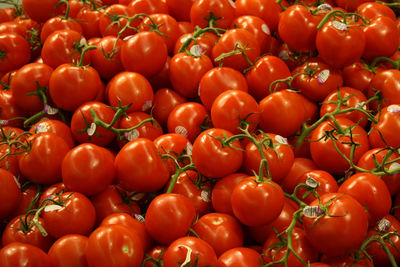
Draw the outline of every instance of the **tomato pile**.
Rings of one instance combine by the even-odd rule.
[[[75,0],[23,0],[19,3],[1,0],[12,6],[0,10],[0,267],[66,266],[81,267],[139,267],[210,266],[223,267],[312,266],[396,266],[400,259],[400,34],[399,4],[361,0]]]

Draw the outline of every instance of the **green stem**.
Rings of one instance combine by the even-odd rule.
[[[81,55],[80,60],[76,66],[78,67],[82,67],[83,66],[84,58],[84,57],[87,51],[88,52],[90,50],[96,49],[98,47],[94,46],[85,46],[81,53]]]
[[[373,60],[369,66],[372,68],[374,68],[378,62],[384,60],[382,61],[386,61],[392,64],[394,70],[395,69],[399,69],[400,65],[400,60],[395,61],[389,58],[385,57],[381,56],[383,57],[377,57]]]

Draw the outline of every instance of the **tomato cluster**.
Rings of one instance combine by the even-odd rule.
[[[1,1],[14,6],[0,10],[0,226],[1,234],[0,267],[85,267],[215,266],[219,267],[316,266],[396,266],[400,259],[400,73],[400,22],[397,4],[364,0],[90,0],[22,0],[21,4]]]

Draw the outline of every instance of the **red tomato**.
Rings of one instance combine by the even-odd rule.
[[[235,267],[254,267],[259,266],[260,262],[260,254],[256,251],[250,248],[244,247],[236,247],[238,248],[233,248],[224,252],[222,255],[220,255],[216,264],[215,267],[228,267],[226,266]]]
[[[88,267],[85,253],[88,245],[88,237],[81,235],[73,234],[69,234],[71,235],[66,235],[58,239],[51,247],[48,254],[50,260],[51,266],[58,267],[70,266],[81,267]]]
[[[212,22],[219,28],[228,29],[235,17],[235,5],[233,1],[227,0],[195,0],[192,5],[190,12],[190,22],[194,25],[203,28],[207,27],[210,23],[209,18],[219,18]],[[214,17],[210,17],[212,13]]]
[[[367,96],[372,97],[375,93],[375,91],[379,91],[381,93],[383,100],[381,104],[383,108],[392,104],[396,104],[400,103],[400,70],[390,69],[389,70],[385,70],[378,73],[375,76],[369,84]],[[371,103],[373,108],[376,110],[377,106],[376,100]]]
[[[320,200],[317,199],[310,204],[311,207],[324,207],[323,212],[319,217],[309,216],[311,217],[303,216],[303,225],[308,239],[313,246],[320,252],[328,256],[339,256],[352,251],[361,245],[366,237],[368,226],[368,219],[364,209],[359,202],[349,195],[340,193],[330,193],[321,195]]]
[[[34,0],[24,0],[22,4],[24,11],[29,17],[35,21],[40,22],[38,23],[44,22],[48,19],[57,15],[60,15],[65,7],[65,5],[61,5],[57,7],[56,8],[56,4],[60,1],[56,0],[48,0],[40,1],[40,3]]]
[[[18,242],[13,242],[4,247],[0,251],[0,265],[3,267],[14,267],[18,266],[35,267],[50,267],[50,263],[48,255],[42,250],[32,245]]]
[[[234,135],[227,130],[215,128],[211,128],[201,133],[195,140],[193,144],[192,155],[193,162],[197,170],[202,174],[208,177],[219,178],[236,172],[242,164],[243,158],[243,149],[238,139],[233,142],[228,144],[224,144],[224,139],[228,139]]]
[[[110,35],[117,36],[122,29],[126,26],[128,22],[126,18],[118,18],[119,15],[126,16],[132,16],[132,12],[128,7],[128,6],[115,3],[107,7],[101,14],[99,18],[99,22],[98,22],[100,33],[103,37]],[[121,35],[122,38],[135,34],[136,32],[135,30],[127,28]],[[130,23],[130,26],[137,27],[141,20],[137,19]]]
[[[13,120],[11,119],[19,117],[23,117],[27,114],[16,106],[14,98],[12,94],[12,92],[4,90],[0,90],[0,117],[2,122],[1,124],[2,126],[7,125],[15,127],[21,127],[22,125],[22,121],[20,120]]]
[[[21,200],[22,196],[20,186],[18,181],[12,173],[6,170],[0,168],[0,184],[1,182],[0,191],[0,218],[5,218],[10,215],[11,215],[13,211],[17,208]]]
[[[396,19],[396,15],[394,11],[388,6],[383,3],[373,2],[365,2],[367,3],[360,4],[357,8],[356,12],[362,16],[371,20],[372,19],[379,16],[385,16],[391,18],[394,22]]]
[[[83,33],[84,36],[89,39],[95,37],[100,37],[101,35],[99,27],[99,22],[101,14],[102,14],[100,10],[93,10],[89,7],[85,6],[81,8],[76,17],[76,19],[81,26]]]
[[[235,216],[242,224],[249,226],[260,226],[271,222],[277,218],[283,209],[284,199],[283,191],[279,185],[272,181],[257,182],[254,177],[250,177],[243,180],[237,184],[232,192],[231,201],[232,209]],[[259,212],[261,210],[264,212]]]
[[[115,159],[115,165],[117,173],[117,180],[120,185],[127,190],[131,191],[148,192],[156,191],[162,188],[166,183],[169,177],[168,171],[166,167],[163,163],[161,157],[158,153],[157,149],[151,140],[144,138],[138,138],[127,143],[118,153]],[[131,163],[135,161],[135,165]]]
[[[167,14],[169,13],[168,8],[166,1],[158,0],[139,0],[133,1],[129,0],[125,0],[126,4],[132,11],[133,14],[144,13],[149,15],[159,13]],[[121,4],[122,0],[119,0],[120,4]]]
[[[309,171],[315,170],[318,168],[314,162],[310,159],[308,158],[296,157],[289,172],[286,177],[285,177],[280,181],[280,185],[281,185],[284,191],[290,194],[293,193],[295,187],[296,187],[297,183],[297,179],[303,175],[305,173]]]
[[[380,114],[375,115],[375,119],[378,121],[377,124],[372,123],[369,138],[372,147],[376,148],[379,147],[386,147],[387,145],[392,147],[396,147],[400,145],[400,140],[399,135],[396,134],[400,128],[400,105],[394,104],[381,109]]]
[[[6,72],[17,69],[28,63],[30,59],[31,55],[30,46],[27,40],[25,40],[22,36],[18,34],[8,33],[0,34],[0,59],[1,57],[0,66],[0,72]]]
[[[72,136],[72,134],[71,130],[68,125],[62,122],[63,121],[56,120],[50,119],[52,120],[43,120],[38,122],[32,126],[28,131],[34,134],[42,132],[50,132],[55,134],[64,139],[64,140],[71,149],[75,146],[75,142]]]
[[[190,53],[195,54],[197,49],[206,55],[211,58],[212,56],[212,49],[217,41],[218,39],[217,35],[215,33],[211,32],[206,32],[196,37],[195,38],[196,41],[191,40],[189,45],[184,49],[187,51],[193,51]],[[180,36],[177,40],[174,47],[174,54],[177,54],[184,44],[187,42],[188,38],[193,38],[194,36],[193,29],[189,32],[181,35]]]
[[[122,225],[108,225],[106,226],[100,226],[90,234],[87,247],[86,254],[88,265],[92,267],[100,267],[104,266],[115,267],[138,267],[140,266],[144,256],[143,245],[138,235],[132,230]]]
[[[80,24],[76,21],[59,17],[52,17],[44,23],[41,29],[40,36],[41,43],[44,43],[48,36],[52,33],[59,30],[73,30],[77,32],[82,33],[82,28]]]
[[[165,0],[166,3],[168,7],[169,13],[170,14],[178,21],[190,21],[190,14],[191,8],[195,0]]]
[[[339,7],[344,9],[347,11],[352,12],[356,10],[358,6],[366,2],[371,2],[368,0],[334,0],[335,4]]]
[[[215,266],[217,259],[216,255],[213,249],[207,242],[195,237],[182,237],[175,240],[167,249],[164,253],[164,267],[176,267],[180,266],[184,263],[199,266],[197,267]]]
[[[305,173],[301,176],[297,178],[297,184],[302,183],[307,183],[307,179],[311,179],[319,184],[316,186],[315,190],[319,197],[328,193],[334,193],[338,192],[339,187],[335,179],[332,175],[325,171],[319,170],[312,170]],[[318,198],[311,193],[307,193],[306,187],[300,187],[297,192],[297,197],[305,203],[309,204]]]
[[[161,88],[155,92],[154,97],[154,101],[152,109],[152,114],[156,120],[163,126],[166,127],[167,125],[168,117],[172,110],[177,106],[186,102],[186,99],[175,91],[171,89],[167,88]]]
[[[171,193],[165,193],[159,195],[151,201],[146,213],[145,227],[150,236],[159,243],[168,245],[187,234],[196,217],[196,211],[194,207],[188,199],[182,195]]]
[[[199,238],[205,241],[212,246],[217,256],[218,257],[226,251],[233,248],[243,246],[243,232],[241,224],[232,216],[227,214],[221,213],[209,213],[197,219],[199,220],[194,224],[192,228]]]
[[[368,87],[376,73],[375,73],[374,69],[369,68],[367,64],[361,61],[357,61],[350,65],[343,68],[342,73],[343,81],[343,85],[357,89],[361,91],[366,95]],[[378,72],[383,71],[378,68],[375,70]]]
[[[29,210],[33,208],[37,208],[38,204],[37,201],[34,200],[38,198],[38,197],[40,193],[39,190],[39,186],[35,185],[30,185],[23,189],[20,196],[20,200],[15,209],[12,213],[10,217],[15,217],[19,215],[24,215]],[[10,199],[12,202],[12,198],[7,198]]]

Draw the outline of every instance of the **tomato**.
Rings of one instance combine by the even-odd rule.
[[[158,153],[157,149],[151,140],[144,138],[138,138],[127,143],[118,153],[115,159],[115,164],[117,175],[117,181],[122,187],[130,191],[149,192],[156,191],[162,188],[166,183],[169,177],[168,171],[166,167],[163,163],[161,157]],[[132,164],[133,161],[136,164]]]
[[[24,215],[29,210],[33,208],[37,208],[37,202],[35,201],[39,196],[40,192],[39,191],[39,186],[35,185],[29,185],[24,188],[21,189],[20,200],[10,217],[15,217],[19,215]],[[12,200],[12,197],[8,199]]]
[[[400,103],[399,93],[400,91],[400,70],[390,69],[389,70],[385,70],[378,73],[375,76],[369,84],[367,96],[370,97],[374,95],[376,90],[380,92],[383,99],[381,103],[382,107],[388,106],[392,104],[396,104]],[[372,107],[376,110],[377,106],[377,102],[372,102]]]
[[[235,216],[242,224],[249,226],[260,226],[271,222],[277,218],[283,209],[284,199],[283,191],[279,185],[272,181],[257,182],[254,177],[250,177],[243,180],[236,185],[232,192],[231,201],[232,209]]]
[[[63,139],[55,134],[48,132],[34,134],[28,140],[30,143],[30,150],[19,155],[19,169],[24,176],[34,182],[41,184],[52,184],[60,181],[61,175],[61,165],[64,158],[70,148]]]
[[[227,130],[215,128],[211,128],[201,133],[195,140],[193,144],[192,157],[193,162],[197,170],[202,174],[208,177],[219,178],[235,172],[241,167],[243,159],[243,150],[240,143],[237,139],[231,143],[227,144],[224,143],[224,139],[228,139],[234,135]]]
[[[396,15],[394,11],[388,6],[382,3],[374,2],[366,2],[364,3],[359,5],[357,8],[356,12],[362,16],[371,20],[372,19],[379,16],[385,16],[391,18],[394,22],[396,19]]]
[[[360,255],[361,259],[356,259],[351,255],[346,255],[334,257],[328,257],[324,255],[321,258],[321,262],[329,264],[329,266],[336,266],[351,267],[349,266],[356,267],[372,267],[374,266],[370,260],[363,255]],[[325,265],[321,266],[325,267]]]
[[[24,39],[24,37],[18,34],[6,33],[2,33],[4,34],[0,34],[0,72],[6,72],[17,69],[29,62],[31,54],[30,50],[30,46],[27,40]]]
[[[345,131],[344,134],[340,134],[335,126],[333,126],[329,120],[322,123],[313,131],[310,144],[310,149],[312,158],[319,168],[328,172],[334,175],[343,175],[349,167],[349,163],[339,154],[335,148],[335,144],[342,153],[350,160],[357,162],[364,153],[369,150],[369,143],[366,131],[360,126],[355,124],[350,120],[343,118],[337,118],[338,125]],[[321,139],[325,135],[327,131],[333,131],[332,134],[336,139],[334,142],[331,138]],[[351,142],[358,144],[355,149],[353,158],[349,159],[351,150]]]
[[[187,264],[195,265],[199,267],[215,266],[217,259],[216,255],[213,249],[207,242],[195,237],[182,237],[175,240],[167,249],[164,253],[164,267],[176,267],[180,266],[187,261]]]
[[[141,111],[147,111],[152,105],[153,98],[154,96],[152,86],[146,78],[140,74],[135,72],[121,72],[113,77],[107,86],[108,88],[108,94],[107,99],[110,105],[114,107],[119,107],[119,100],[122,105],[132,104],[130,108],[126,112]]]
[[[217,35],[215,33],[211,32],[206,32],[194,38],[197,41],[191,41],[189,45],[184,49],[187,51],[193,51],[190,53],[194,54],[196,52],[196,48],[197,48],[203,53],[209,57],[211,58],[212,56],[212,49],[217,41],[218,39]],[[182,34],[177,40],[174,47],[174,54],[180,53],[179,52],[179,51],[184,43],[186,42],[188,38],[193,38],[194,32],[193,34],[193,30],[192,30],[187,33]]]
[[[383,147],[387,146],[396,147],[400,145],[400,141],[399,136],[394,133],[398,131],[400,124],[400,114],[398,113],[400,110],[400,105],[395,104],[383,108],[380,113],[375,116],[375,118],[378,122],[376,124],[372,123],[369,138],[372,147],[376,148],[377,147]]]
[[[208,213],[198,219],[198,220],[192,227],[193,231],[197,234],[199,238],[205,241],[212,246],[217,256],[217,257],[226,251],[233,248],[243,246],[243,232],[241,224],[232,216],[227,214],[221,213]]]
[[[87,248],[88,244],[88,237],[81,235],[73,234],[69,234],[71,235],[66,235],[58,239],[51,247],[48,254],[50,260],[51,266],[58,267],[74,266],[77,267],[87,267],[88,265],[85,252]]]
[[[220,94],[214,101],[211,108],[211,117],[214,127],[224,129],[236,134],[242,133],[241,132],[238,127],[244,128],[248,125],[248,131],[253,132],[257,128],[260,118],[260,111],[259,106],[255,99],[249,94],[240,90],[229,90]]]
[[[169,133],[177,133],[182,135],[186,137],[189,141],[193,142],[205,126],[207,126],[209,116],[207,111],[204,106],[198,103],[194,102],[186,102],[175,107],[169,114],[167,124]]]
[[[68,125],[62,122],[63,121],[56,120],[50,119],[52,120],[43,120],[38,122],[32,126],[28,131],[34,134],[42,132],[50,132],[55,134],[59,136],[64,139],[64,140],[71,149],[75,146],[75,142],[72,136],[72,134],[71,130]]]
[[[343,79],[340,71],[326,64],[319,58],[312,58],[305,63],[300,66],[295,68],[292,72],[292,76],[296,76],[293,80],[292,86],[296,89],[301,91],[302,94],[311,100],[318,102],[322,101],[326,98],[328,94],[335,91],[339,87],[343,86]]]
[[[44,22],[48,19],[57,15],[60,15],[65,7],[66,6],[62,5],[56,8],[56,4],[60,1],[56,0],[47,0],[41,1],[39,4],[37,1],[33,0],[24,0],[22,4],[24,12],[32,19],[40,23],[40,22]]]
[[[270,173],[271,177],[274,181],[279,181],[285,177],[289,172],[292,165],[294,161],[294,156],[293,152],[291,148],[288,144],[285,138],[281,136],[267,133],[266,136],[260,135],[256,136],[260,140],[266,140],[263,145],[262,152],[265,156]],[[245,150],[243,166],[244,169],[247,174],[251,175],[259,172],[259,169],[262,158],[261,153],[258,149],[254,143],[250,142],[250,143],[246,145]],[[264,176],[266,175],[266,171],[264,169]]]
[[[207,110],[211,110],[212,105],[215,99],[223,92],[229,90],[240,90],[248,93],[248,86],[245,77],[238,71],[232,68],[226,67],[215,67],[206,72],[201,78],[198,89],[199,96],[202,103]]]
[[[162,126],[166,127],[167,125],[168,117],[172,110],[177,106],[186,102],[187,102],[186,98],[185,98],[175,91],[171,89],[167,88],[161,88],[155,92],[154,96],[154,100],[152,110],[152,114],[156,121],[160,123]]]
[[[219,28],[228,29],[235,17],[235,6],[233,2],[229,0],[195,0],[191,8],[190,13],[190,22],[194,25],[203,28],[207,27],[209,24],[209,18],[213,18],[210,16],[214,16],[214,18],[219,18],[213,22]]]
[[[114,157],[107,149],[93,144],[84,143],[71,149],[66,155],[62,163],[62,179],[68,191],[79,192],[87,196],[94,195],[103,191],[113,182],[115,176]]]
[[[1,182],[0,191],[1,191],[0,195],[1,199],[0,204],[1,202],[0,209],[0,218],[4,218],[12,214],[12,213],[18,206],[20,202],[22,197],[21,190],[20,186],[15,177],[12,173],[4,169],[0,169],[0,184]]]
[[[319,197],[328,193],[334,193],[338,192],[338,188],[339,188],[338,184],[333,176],[327,172],[322,170],[312,170],[305,173],[297,178],[297,184],[302,183],[307,183],[307,179],[312,179],[319,184],[316,186],[315,190]],[[309,204],[317,198],[311,193],[307,193],[306,188],[302,187],[297,190],[297,197],[305,203]],[[348,192],[343,192],[346,193]]]
[[[87,247],[86,254],[87,261],[89,266],[98,267],[104,266],[115,267],[140,267],[144,254],[142,242],[136,233],[125,226],[121,225],[108,225],[106,226],[100,226],[90,234]]]
[[[96,69],[100,77],[108,81],[118,73],[123,71],[123,67],[121,61],[121,47],[124,46],[124,42],[120,39],[117,40],[115,36],[107,36],[102,38],[96,45],[97,49],[89,51],[90,54],[91,66]]]
[[[58,30],[73,30],[77,32],[82,33],[82,28],[80,24],[76,21],[59,17],[52,17],[44,23],[41,29],[40,36],[41,43],[44,43],[48,36],[52,33]]]
[[[64,183],[60,182],[61,183],[56,183],[49,186],[44,189],[43,192],[40,192],[40,197],[38,203],[43,203],[46,199],[51,198],[55,195],[64,193],[66,191],[66,187]]]
[[[169,13],[170,14],[178,21],[190,21],[190,14],[191,8],[195,0],[167,0],[165,1],[168,7]]]
[[[17,266],[36,267],[50,267],[50,263],[48,255],[42,250],[32,245],[18,242],[13,242],[4,247],[0,251],[0,265],[3,267],[13,267]]]
[[[51,237],[59,238],[62,236],[69,234],[79,234],[86,235],[90,233],[95,223],[95,209],[89,199],[82,194],[77,192],[66,192],[58,196],[53,195],[52,199],[63,203],[62,206],[50,203],[44,210],[42,217],[46,226],[46,230]]]
[[[146,252],[146,256],[145,260],[148,260],[145,262],[143,262],[143,267],[154,267],[155,262],[162,264],[163,262],[164,256],[164,252],[166,248],[167,247],[156,245],[158,246],[154,246],[153,248]]]
[[[159,195],[151,201],[146,213],[145,222],[145,226],[148,233],[151,237],[159,243],[168,245],[187,234],[196,217],[196,211],[194,207],[188,199],[182,195],[173,193],[165,193]]]
[[[337,6],[342,8],[346,10],[347,11],[352,12],[356,10],[358,6],[366,2],[371,2],[368,0],[334,0],[334,1]]]
[[[84,36],[89,39],[95,37],[100,37],[101,35],[99,27],[99,22],[101,14],[101,10],[93,10],[89,7],[85,6],[81,8],[76,17],[76,19],[81,26],[83,33]]]
[[[22,121],[20,120],[11,120],[11,119],[19,117],[23,117],[27,114],[25,112],[16,106],[14,97],[12,94],[12,92],[4,90],[0,90],[0,115],[2,122],[1,126],[6,125],[7,125],[15,127],[21,127],[22,125]]]
[[[174,90],[183,96],[189,98],[195,98],[198,94],[199,83],[202,77],[205,73],[213,68],[213,65],[210,59],[207,55],[203,54],[197,57],[192,56],[185,53],[179,53],[174,55],[171,59],[169,73],[171,82]]]
[[[212,194],[211,198],[213,207],[216,212],[225,213],[233,216],[233,212],[231,204],[231,194],[235,186],[241,181],[249,176],[247,174],[239,173],[234,173],[219,179],[212,189]]]
[[[250,248],[244,247],[236,247],[238,248],[233,248],[224,252],[223,254],[219,256],[218,260],[215,266],[218,267],[225,267],[229,266],[234,267],[240,267],[238,266],[245,267],[252,267],[259,266],[260,262],[260,254],[256,251]]]
[[[314,262],[318,260],[318,252],[308,240],[305,232],[302,228],[295,227],[292,231],[291,235],[292,241],[292,248],[301,259],[305,262]],[[281,244],[280,240],[275,233],[274,233],[269,236],[264,245],[263,253],[262,258],[264,263],[269,263],[281,260],[285,255],[287,251],[287,244]],[[305,265],[291,252],[285,262],[288,266],[295,267],[301,267]],[[278,264],[275,266],[284,266],[284,264]],[[287,237],[286,233],[283,237]]]
[[[271,0],[235,0],[236,10],[236,16],[247,15],[253,15],[259,17],[265,21],[272,32],[276,30],[278,26],[281,8],[275,1]]]
[[[286,137],[294,135],[300,128],[305,121],[311,119],[317,110],[317,106],[312,102],[297,92],[289,90],[284,90],[275,92],[267,96],[260,101],[260,109],[261,113],[260,120],[260,128],[265,132],[269,132],[281,135]],[[311,106],[311,110],[307,109]]]
[[[223,34],[219,39],[215,46],[213,47],[212,52],[213,61],[214,61],[216,65],[219,64],[224,66],[233,68],[239,71],[242,71],[251,66],[248,61],[253,62],[260,56],[260,47],[258,42],[254,35],[248,31],[244,29],[230,29]],[[220,60],[219,62],[215,60],[224,53],[228,53],[234,50],[242,52],[240,53],[231,55]]]
[[[362,91],[365,95],[367,93],[368,87],[372,80],[375,75],[374,69],[370,69],[366,64],[361,61],[356,61],[356,62],[350,65],[343,68],[342,73],[343,81],[343,85]],[[378,72],[383,71],[378,69],[376,71]]]
[[[195,208],[198,216],[202,216],[212,211],[211,196],[211,184],[201,177],[197,172],[190,170],[184,172],[179,175],[171,193],[175,193],[180,194],[188,198]]]
[[[121,58],[123,67],[126,71],[137,72],[145,76],[146,77],[150,77],[160,72],[164,66],[166,62],[168,54],[167,46],[162,37],[158,33],[154,32],[148,32],[140,32],[134,35],[127,40],[121,49]]]
[[[48,236],[44,236],[37,227],[37,226],[32,223],[33,215],[19,215],[21,216],[14,217],[7,225],[3,232],[2,237],[2,246],[5,246],[13,242],[17,242],[26,243],[37,247],[47,252],[54,241],[52,237]],[[46,227],[42,218],[38,217],[38,222],[44,227]]]
[[[168,56],[163,68],[160,72],[153,76],[149,78],[149,80],[154,90],[158,90],[162,88],[172,88],[169,75],[170,62],[171,58]]]
[[[366,45],[366,36],[361,27],[352,22],[348,25],[336,20],[325,23],[323,26],[318,32],[316,38],[316,46],[320,57],[329,65],[335,68],[340,68],[351,64],[360,59],[364,52]]]
[[[166,1],[158,0],[141,0],[133,1],[128,0],[124,1],[127,2],[126,4],[131,11],[132,9],[132,13],[135,14],[142,13],[150,15],[153,14],[160,13],[167,14],[169,13],[168,8],[168,4],[167,6]],[[123,1],[119,1],[121,5],[121,3]]]
[[[303,216],[303,224],[306,235],[311,244],[320,252],[328,256],[339,256],[352,251],[362,244],[366,237],[368,226],[368,219],[363,207],[359,202],[349,195],[341,193],[329,193],[321,196],[319,200],[315,200],[309,205],[312,207],[325,207],[323,212],[319,217],[309,216],[311,217]]]
[[[314,162],[310,159],[308,158],[296,157],[291,167],[289,172],[286,177],[285,177],[280,181],[280,185],[281,185],[284,191],[290,194],[293,193],[295,187],[296,187],[297,183],[297,179],[303,175],[305,173],[309,171],[315,170],[318,168]]]
[[[116,16],[128,16],[128,17],[133,15],[131,10],[126,5],[116,4],[112,4],[105,9],[102,13],[99,18],[99,26],[100,34],[104,37],[110,35],[117,36],[122,29],[126,26],[128,22],[126,18],[119,18]],[[132,35],[136,34],[136,30],[127,28],[121,35],[122,38]],[[138,18],[131,23],[130,22],[130,26],[137,27],[140,22]]]

